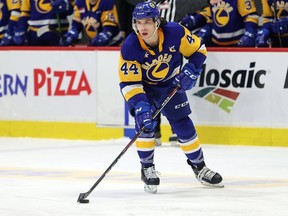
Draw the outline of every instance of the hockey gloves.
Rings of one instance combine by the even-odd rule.
[[[196,37],[197,35],[203,42],[204,43],[208,43],[210,41],[212,33],[211,24],[209,23],[205,25],[201,30],[196,33]]]
[[[191,89],[195,86],[197,79],[199,76],[202,70],[203,69],[198,69],[191,63],[186,63],[179,74],[175,76],[173,83],[175,85],[180,85],[180,87],[178,91],[180,93],[182,93],[186,91]]]
[[[186,15],[182,18],[181,23],[181,24],[191,31],[195,29],[196,27],[195,28],[196,24],[195,17],[192,15]]]
[[[271,24],[272,32],[277,34],[278,33],[283,34],[288,32],[288,17],[284,17],[286,18],[281,18],[277,21],[276,22]]]
[[[63,47],[64,46],[68,46],[73,44],[77,42],[79,35],[78,31],[73,29],[72,29],[65,34],[64,35],[64,36],[61,43]]]
[[[191,15],[187,14],[189,15],[184,16],[180,22],[183,26],[185,26],[188,30],[192,31],[198,28],[205,26],[207,24],[207,20],[206,19],[203,15],[199,14]]]
[[[109,32],[101,32],[98,34],[91,40],[90,45],[91,46],[107,46],[109,43],[112,37],[112,33],[108,31]]]
[[[240,39],[237,45],[237,46],[242,47],[255,47],[255,42],[257,31],[253,29],[247,29],[244,34]]]
[[[262,29],[258,31],[256,39],[256,47],[269,47],[270,42],[271,44],[270,37],[270,33],[268,29],[264,28],[262,28]]]
[[[4,35],[1,41],[0,46],[9,46],[13,45],[13,36],[11,32],[7,29],[7,30]]]
[[[147,102],[145,102],[141,101],[137,103],[134,108],[135,116],[136,130],[139,131],[144,125],[144,132],[148,133],[154,131],[156,127],[157,123],[157,121],[154,121],[152,118],[152,110],[150,104]]]
[[[13,41],[15,45],[25,45],[25,44],[27,41],[27,34],[26,30],[15,30],[14,34]]]

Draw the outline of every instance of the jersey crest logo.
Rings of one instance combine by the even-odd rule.
[[[233,10],[233,7],[228,3],[222,1],[217,4],[214,5],[212,9],[214,18],[213,20],[214,20],[217,26],[221,27],[226,26],[230,19],[230,14]]]
[[[98,29],[100,25],[100,24],[95,18],[91,17],[87,17],[81,21],[89,38],[94,38],[98,33]]]
[[[170,54],[161,54],[163,55],[159,55],[157,59],[152,60],[152,63],[146,62],[140,66],[145,70],[146,70],[146,76],[149,80],[153,82],[157,82],[162,80],[165,79],[169,72],[169,62],[171,61],[172,57],[172,55]]]
[[[47,3],[43,0],[36,0],[35,3],[35,8],[40,14],[44,14],[49,13],[52,9],[52,7],[50,3],[51,2]]]

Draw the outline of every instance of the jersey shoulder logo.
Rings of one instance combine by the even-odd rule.
[[[176,52],[175,47],[175,45],[174,45],[170,47],[169,46],[169,51],[172,52]]]

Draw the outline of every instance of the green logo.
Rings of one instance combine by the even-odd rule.
[[[193,94],[194,95],[204,99],[209,102],[216,105],[223,110],[228,113],[230,113],[234,104],[238,97],[240,93],[223,89],[219,88],[211,87],[207,87]]]

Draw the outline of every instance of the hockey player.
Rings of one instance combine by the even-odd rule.
[[[145,129],[136,141],[136,145],[141,164],[141,178],[144,183],[144,191],[151,193],[156,193],[160,180],[157,175],[154,164],[154,154],[155,144],[154,131],[157,123],[152,119],[153,105],[160,106],[170,92],[177,85],[182,86],[175,95],[163,109],[162,114],[166,116],[173,130],[178,136],[180,146],[187,158],[187,162],[192,168],[198,180],[204,185],[216,187],[223,187],[222,178],[219,174],[211,170],[205,165],[203,153],[195,128],[192,121],[188,116],[191,112],[187,97],[185,91],[190,89],[195,85],[196,81],[202,70],[201,68],[206,58],[206,50],[205,46],[197,36],[191,35],[189,31],[178,23],[172,22],[168,22],[159,16],[159,11],[155,3],[152,2],[138,3],[133,12],[133,28],[135,32],[130,34],[122,45],[121,50],[118,73],[120,81],[120,87],[122,94],[128,105],[131,114],[135,119],[135,128],[137,132],[143,125]],[[182,57],[186,57],[188,61],[181,70]]]
[[[74,15],[72,23],[72,28],[64,37],[63,45],[66,46],[71,45],[77,43],[80,32],[85,32],[90,41],[89,44],[91,46],[116,46],[122,43],[122,38],[120,30],[117,11],[113,0],[77,0],[74,10]]]
[[[251,47],[255,47],[255,41],[257,33],[258,25],[258,16],[255,5],[254,0],[210,0],[210,6],[203,11],[199,13],[195,16],[191,15],[188,15],[181,20],[182,25],[186,26],[190,31],[197,29],[195,28],[204,27],[196,34],[201,38],[205,40],[211,39],[211,43],[210,46],[228,46]]]
[[[44,46],[56,46],[60,45],[61,35],[67,32],[69,27],[69,23],[67,17],[73,13],[73,6],[71,2],[67,0],[44,1],[40,0],[21,0],[21,14],[17,26],[13,40],[16,45],[21,45]]]
[[[14,30],[20,15],[20,1],[16,0],[3,0],[5,1],[0,1],[0,45],[3,46],[8,46],[13,45],[13,38]]]
[[[288,47],[288,0],[262,0],[262,10],[263,24],[262,29],[259,30],[257,35],[256,44],[257,47],[270,47],[268,46],[277,47]]]
[[[191,12],[196,11],[195,8],[200,8],[204,4],[200,1],[182,0],[155,0],[154,2],[156,3],[160,12],[160,16],[164,18],[169,22],[179,22],[187,13]],[[120,26],[122,30],[122,34],[125,38],[133,31],[132,26],[132,13],[135,6],[140,2],[144,2],[144,0],[118,0],[116,2],[118,7],[118,11],[119,16]],[[161,136],[162,138],[161,129],[161,114],[155,118],[158,123],[155,130],[156,146],[162,146]],[[169,139],[169,143],[173,146],[177,146],[178,139],[175,133],[171,129],[172,133]]]

